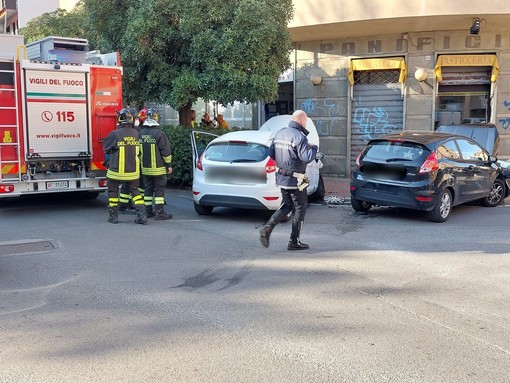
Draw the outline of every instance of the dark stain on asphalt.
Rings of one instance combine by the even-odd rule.
[[[199,274],[185,279],[183,283],[174,288],[187,288],[196,289],[205,287],[214,283],[220,279],[213,274],[209,269],[203,271]]]
[[[194,289],[192,290],[203,288],[213,284],[218,281],[224,281],[226,285],[214,291],[219,291],[228,289],[240,284],[249,273],[250,271],[250,266],[245,266],[231,277],[224,279],[220,277],[214,272],[209,269],[203,271],[199,274],[185,279],[183,283],[177,286],[173,286],[172,288],[181,288]],[[222,274],[221,272],[218,274]]]
[[[239,284],[246,276],[249,272],[249,267],[245,267],[239,271],[233,276],[232,277],[225,280],[228,283],[223,287],[219,289],[217,290],[219,291],[224,290],[235,286]]]

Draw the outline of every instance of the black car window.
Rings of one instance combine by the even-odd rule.
[[[397,141],[374,141],[368,146],[363,159],[374,160],[382,160],[395,162],[402,161],[414,161],[422,157],[425,151],[423,147],[419,144],[411,142]]]
[[[212,161],[225,162],[260,162],[267,158],[268,154],[268,147],[264,145],[254,143],[242,142],[224,142],[211,145],[207,148],[204,154],[204,158]]]
[[[488,161],[488,157],[484,149],[475,143],[464,139],[457,139],[457,143],[459,146],[461,154],[463,159],[467,161],[481,161],[486,162]]]
[[[454,140],[450,140],[441,145],[437,150],[438,154],[443,158],[455,159],[456,160],[461,158],[461,156],[458,148]]]

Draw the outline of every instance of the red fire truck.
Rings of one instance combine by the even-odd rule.
[[[0,198],[59,192],[81,192],[83,196],[93,198],[106,189],[106,173],[102,143],[110,131],[116,128],[116,112],[122,108],[122,69],[117,53],[112,61],[111,55],[89,55],[86,40],[52,37],[24,46],[22,36],[0,35]],[[28,59],[35,53],[36,59]],[[48,42],[52,49],[47,49]]]

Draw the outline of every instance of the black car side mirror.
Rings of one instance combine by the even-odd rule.
[[[493,155],[489,155],[489,157],[488,158],[490,163],[496,163],[498,161],[497,157]]]

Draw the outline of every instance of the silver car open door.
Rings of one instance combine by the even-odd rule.
[[[193,130],[190,132],[192,149],[193,161],[193,174],[195,173],[196,165],[200,157],[209,143],[215,138],[219,137],[219,135],[207,132]]]

